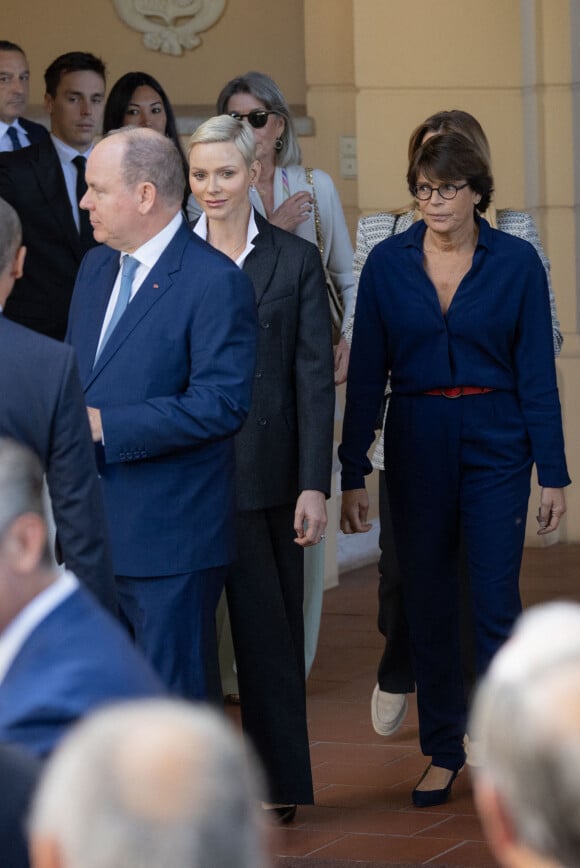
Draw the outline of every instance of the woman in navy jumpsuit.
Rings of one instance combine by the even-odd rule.
[[[410,229],[377,245],[369,256],[360,280],[352,345],[342,443],[343,531],[364,530],[368,505],[363,477],[372,470],[366,454],[373,439],[374,425],[389,372],[392,390],[385,436],[387,480],[417,684],[421,747],[432,763],[413,792],[415,806],[426,807],[447,801],[454,778],[463,764],[466,717],[459,644],[457,561],[460,527],[468,550],[478,669],[481,674],[508,635],[521,607],[518,584],[524,538],[532,462],[536,463],[541,492],[540,533],[553,531],[566,508],[562,489],[568,482],[553,351],[550,309],[545,270],[531,244],[493,229],[479,215],[489,204],[494,182],[479,154],[467,139],[455,133],[431,137],[414,157],[407,179],[423,216]]]

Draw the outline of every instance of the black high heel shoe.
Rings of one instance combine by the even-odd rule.
[[[284,825],[291,823],[294,819],[298,805],[294,804],[292,805],[283,805],[264,807],[263,805],[263,809],[266,815]]]
[[[446,787],[433,790],[418,790],[417,787],[413,790],[412,795],[413,805],[418,808],[423,808],[432,807],[443,804],[447,802],[451,793],[452,786],[458,774],[461,769],[453,771],[449,770],[451,773],[451,777]],[[418,787],[426,776],[431,768],[430,763],[418,783]]]

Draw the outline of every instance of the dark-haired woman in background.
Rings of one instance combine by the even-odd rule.
[[[366,454],[374,438],[374,424],[390,371],[392,391],[385,435],[386,477],[417,686],[421,748],[432,761],[412,794],[417,808],[444,804],[463,762],[466,709],[460,660],[457,565],[460,537],[463,533],[468,556],[478,669],[481,674],[509,632],[521,608],[518,584],[533,461],[542,489],[538,518],[541,533],[553,532],[565,510],[563,487],[568,484],[554,357],[549,297],[545,271],[532,245],[490,227],[482,217],[490,201],[494,183],[486,160],[462,134],[434,135],[420,147],[410,164],[406,180],[423,219],[373,248],[361,275],[352,343],[342,444],[339,451],[343,467],[342,529],[348,533],[367,530],[368,499],[363,478],[372,470]]]
[[[184,168],[184,208],[186,207],[190,193],[187,179],[189,170],[187,161],[180,143],[174,112],[166,93],[160,84],[153,76],[141,71],[127,72],[113,85],[106,102],[102,129],[105,134],[112,130],[131,125],[151,128],[161,133],[172,140],[180,153]]]

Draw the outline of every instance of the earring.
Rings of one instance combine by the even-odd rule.
[[[279,137],[279,138],[276,139],[275,144],[274,146],[276,151],[279,152],[282,150],[284,144],[283,139]]]

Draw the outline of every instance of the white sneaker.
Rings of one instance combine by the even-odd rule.
[[[463,740],[463,744],[466,756],[466,763],[468,766],[478,768],[483,766],[483,761],[482,746],[481,742],[474,740],[470,740],[470,739],[466,732]]]
[[[381,691],[378,684],[376,684],[371,699],[371,716],[373,728],[378,735],[387,736],[394,734],[401,726],[406,716],[408,708],[407,694],[397,694]]]

